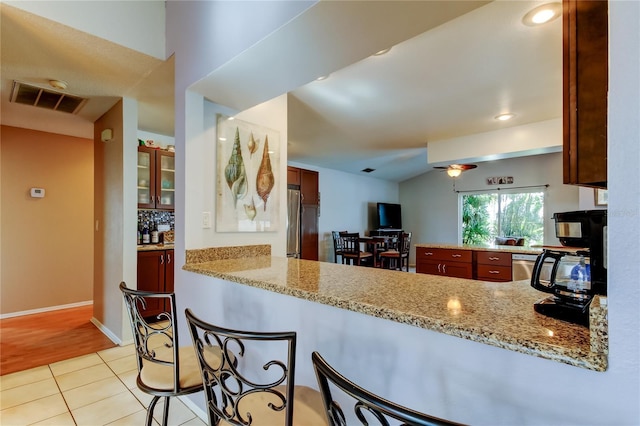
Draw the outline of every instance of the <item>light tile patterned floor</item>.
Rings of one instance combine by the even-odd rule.
[[[0,424],[4,426],[41,425],[51,425],[62,426],[71,425],[88,426],[107,425],[116,426],[133,425],[137,426],[145,424],[146,408],[152,398],[138,389],[135,383],[136,375],[136,364],[133,345],[104,350],[100,352],[63,361],[48,365],[6,375],[0,377]],[[202,426],[206,424],[176,397],[171,402],[169,425]],[[161,421],[163,400],[156,407],[154,414],[157,422]]]

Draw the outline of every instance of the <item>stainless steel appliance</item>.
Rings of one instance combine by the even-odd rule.
[[[530,283],[535,289],[554,294],[534,304],[534,309],[541,314],[579,324],[588,325],[588,309],[594,294],[605,295],[607,290],[607,258],[606,254],[607,224],[606,210],[586,210],[560,213],[554,213],[556,235],[563,246],[544,246],[535,263]],[[545,262],[553,261],[553,266],[549,274],[544,271]]]
[[[301,246],[300,235],[300,225],[301,203],[300,191],[296,189],[288,189],[287,204],[287,257],[291,257],[300,258],[300,250]]]
[[[512,253],[512,281],[528,280],[530,281],[533,274],[533,271],[538,255],[534,254],[530,254]],[[542,276],[549,278],[553,264],[551,259],[547,259],[544,266],[544,271],[542,271]]]

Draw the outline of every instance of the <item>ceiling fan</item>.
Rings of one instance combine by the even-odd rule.
[[[445,170],[450,177],[457,177],[464,171],[472,169],[477,168],[477,165],[473,164],[452,164],[448,166],[437,166],[433,168]]]

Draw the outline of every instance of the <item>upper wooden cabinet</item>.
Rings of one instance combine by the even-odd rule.
[[[138,184],[138,208],[155,209],[174,209],[175,203],[175,163],[174,152],[147,147],[141,147],[138,147],[138,170],[137,174]]]
[[[608,83],[608,2],[604,0],[563,0],[563,126],[564,132],[563,149],[564,171],[563,180],[565,184],[571,184],[607,188],[607,105]]]
[[[300,169],[295,167],[289,166],[287,168],[287,183],[288,185],[292,185],[299,186],[300,184]]]

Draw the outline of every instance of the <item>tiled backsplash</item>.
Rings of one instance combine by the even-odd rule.
[[[150,223],[153,222],[159,225],[166,224],[170,226],[170,230],[174,230],[175,223],[175,218],[174,211],[160,210],[142,210],[138,209],[138,228],[146,222]]]

